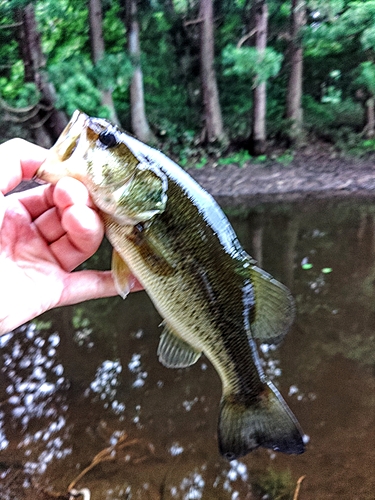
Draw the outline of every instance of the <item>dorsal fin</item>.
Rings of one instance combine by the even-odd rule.
[[[252,337],[268,343],[277,342],[282,339],[289,329],[294,319],[295,313],[295,303],[289,289],[275,279],[269,274],[256,266],[250,266],[250,277],[254,292],[255,298],[255,306],[252,310],[250,322],[251,333]]]

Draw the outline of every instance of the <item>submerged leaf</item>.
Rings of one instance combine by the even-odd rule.
[[[311,269],[313,266],[313,264],[309,263],[304,263],[301,265],[302,269],[307,270]]]
[[[328,267],[323,268],[321,271],[323,272],[321,273],[328,274],[332,272],[332,268]]]

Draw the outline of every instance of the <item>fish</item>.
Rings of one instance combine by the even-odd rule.
[[[35,175],[38,180],[54,184],[63,177],[71,176],[84,183],[103,221],[107,237],[113,247],[112,271],[117,290],[124,298],[130,290],[134,276],[141,283],[163,319],[157,354],[161,363],[168,368],[184,368],[192,365],[204,354],[219,374],[222,384],[218,423],[218,444],[221,455],[230,461],[261,447],[289,454],[299,454],[305,451],[304,434],[296,418],[275,386],[263,373],[257,343],[280,341],[290,328],[295,316],[295,303],[289,290],[265,271],[259,268],[256,262],[242,247],[225,214],[211,195],[206,191],[183,169],[161,152],[141,142],[104,119],[91,117],[77,110]]]

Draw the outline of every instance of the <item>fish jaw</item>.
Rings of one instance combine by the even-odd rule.
[[[35,175],[35,179],[39,181],[55,184],[62,178],[68,176],[81,180],[85,178],[87,167],[84,158],[84,150],[86,139],[86,130],[89,117],[77,109],[72,116],[68,124],[59,137],[54,146],[50,149],[46,159],[40,167]]]

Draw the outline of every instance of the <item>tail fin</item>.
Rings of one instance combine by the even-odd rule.
[[[223,396],[221,403],[219,422],[219,448],[222,455],[230,461],[246,454],[259,447],[263,447],[290,454],[300,454],[304,452],[303,433],[295,417],[273,384],[268,382],[257,400],[247,404],[242,402],[234,395]]]

